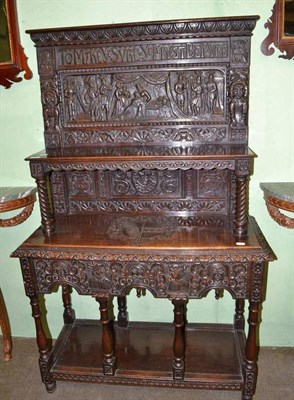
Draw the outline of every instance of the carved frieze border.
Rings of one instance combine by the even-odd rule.
[[[193,253],[183,254],[177,254],[169,252],[168,254],[158,254],[146,253],[146,249],[140,253],[140,249],[138,247],[133,253],[129,253],[120,251],[117,252],[113,249],[109,252],[97,250],[97,252],[89,251],[75,251],[71,248],[54,248],[40,249],[28,247],[24,247],[16,250],[12,255],[14,257],[25,258],[72,260],[108,261],[112,262],[121,261],[129,262],[133,261],[152,262],[205,262],[209,263],[216,262],[225,262],[229,263],[246,262],[258,262],[271,261],[274,259],[272,253],[269,248],[263,248],[259,250],[246,250],[246,252],[239,252],[236,250],[227,250],[225,255],[222,251],[197,251],[197,254]]]
[[[212,390],[228,390],[234,391],[241,390],[243,384],[234,382],[230,383],[220,383],[206,382],[194,381],[190,380],[188,381],[161,379],[124,378],[122,377],[101,376],[69,374],[65,373],[51,373],[52,379],[63,381],[83,382],[94,383],[106,383],[124,385],[150,386],[163,387],[190,388]]]
[[[92,295],[96,293],[107,295],[121,296],[127,293],[130,288],[147,288],[155,297],[162,298],[183,296],[189,298],[203,298],[211,289],[219,288],[228,290],[234,298],[248,298],[248,263],[231,264],[215,263],[179,263],[156,263],[134,261],[130,262],[110,262],[51,260],[33,260],[34,272],[39,293],[49,293],[54,285],[65,283],[75,287],[80,294]]]
[[[175,212],[185,212],[185,216],[189,212],[193,213],[198,212],[204,212],[225,213],[227,207],[225,201],[219,201],[213,200],[202,199],[198,200],[176,200],[164,201],[160,200],[128,201],[97,201],[85,200],[81,201],[77,200],[70,200],[69,207],[74,214],[75,212],[82,213],[106,211],[108,212],[125,211],[131,211],[158,212],[162,211]]]
[[[206,36],[221,36],[250,35],[256,24],[257,17],[221,20],[207,20],[173,21],[168,21],[160,23],[147,23],[139,25],[138,24],[115,26],[97,27],[82,29],[77,28],[72,30],[62,31],[29,32],[36,46],[58,46],[71,44],[88,43],[88,44],[97,43],[120,41],[120,42],[127,41],[131,38],[134,41],[139,41],[160,38],[161,40],[167,38],[182,38],[201,35]]]
[[[144,169],[154,169],[163,170],[167,169],[171,170],[182,169],[180,170],[196,169],[194,170],[203,169],[218,169],[220,170],[225,169],[234,170],[235,166],[235,160],[226,160],[222,161],[216,160],[174,160],[166,161],[162,160],[160,161],[156,160],[152,161],[112,161],[113,160],[107,161],[103,160],[89,163],[85,162],[69,163],[57,163],[43,162],[45,172],[71,170],[108,170],[113,171],[119,169],[125,171],[131,170],[138,171]]]

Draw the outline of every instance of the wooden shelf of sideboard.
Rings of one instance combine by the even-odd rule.
[[[222,389],[227,390],[241,390],[243,382],[242,366],[245,342],[244,330],[235,330],[232,324],[188,324],[186,328],[186,343],[185,376],[184,380],[174,380],[172,376],[172,365],[173,357],[172,348],[174,329],[172,324],[164,323],[131,322],[127,328],[119,327],[114,323],[116,343],[117,370],[114,376],[107,376],[103,375],[102,363],[103,357],[101,346],[101,328],[98,321],[76,319],[73,324],[65,324],[51,352],[53,364],[50,373],[54,380],[100,383],[114,383],[130,385],[167,386],[182,388]]]

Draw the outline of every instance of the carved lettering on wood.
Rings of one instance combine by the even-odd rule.
[[[137,63],[162,62],[170,61],[174,62],[176,60],[192,62],[195,60],[216,60],[227,61],[229,56],[229,43],[227,39],[209,41],[200,39],[196,42],[179,41],[178,43],[146,43],[122,45],[87,47],[86,48],[60,49],[58,52],[57,58],[59,66],[83,66],[81,65],[93,66],[109,64],[119,64],[130,63],[133,65]]]

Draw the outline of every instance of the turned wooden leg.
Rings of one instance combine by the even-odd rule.
[[[249,309],[249,315],[248,319],[249,329],[246,344],[245,355],[245,359],[243,367],[244,377],[244,386],[242,394],[242,400],[252,400],[253,396],[255,392],[257,379],[257,355],[258,351],[257,342],[258,339],[257,334],[257,330],[259,323],[259,309],[260,303],[254,302],[250,302]]]
[[[4,359],[5,361],[9,361],[12,357],[12,346],[11,333],[9,320],[4,298],[0,287],[0,324],[2,332],[3,340],[3,347]]]
[[[234,325],[235,329],[242,330],[244,330],[245,324],[244,314],[245,300],[243,299],[237,299],[236,302],[235,314],[234,319]]]
[[[118,296],[117,300],[118,304],[118,326],[121,327],[127,327],[128,325],[128,320],[127,303],[126,296]]]
[[[103,362],[103,369],[104,375],[114,375],[116,370],[116,358],[114,355],[115,351],[114,346],[115,341],[114,338],[114,333],[113,329],[112,322],[109,317],[108,308],[108,297],[96,297],[96,301],[99,301],[100,309],[99,307],[101,317],[100,321],[102,325],[102,343],[103,357],[104,355]]]
[[[46,336],[43,325],[42,325],[40,308],[38,296],[32,296],[30,301],[32,309],[32,316],[34,317],[36,330],[36,338],[40,356],[39,358],[39,362],[42,380],[46,387],[47,392],[52,393],[56,388],[56,382],[51,378],[50,374],[50,370],[52,362],[50,355],[49,342]]]
[[[173,299],[172,302],[174,306],[174,324],[175,330],[174,335],[173,352],[174,356],[173,361],[173,379],[178,380],[184,380],[185,366],[185,320],[186,308],[187,300],[183,299]]]
[[[68,285],[62,285],[62,296],[64,308],[63,318],[65,324],[70,324],[74,322],[75,318],[75,312],[73,308],[72,309],[71,298],[71,292],[72,290],[70,286]]]

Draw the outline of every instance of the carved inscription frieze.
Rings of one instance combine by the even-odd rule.
[[[200,68],[182,71],[173,70],[165,71],[143,71],[115,73],[98,73],[94,71],[85,75],[75,74],[62,76],[62,90],[64,101],[64,108],[63,117],[65,126],[87,126],[102,121],[127,123],[125,122],[142,120],[150,121],[158,119],[165,120],[191,119],[199,121],[225,121],[225,105],[226,75],[224,69],[211,68],[199,69]]]
[[[148,289],[156,297],[172,297],[181,295],[192,298],[200,298],[206,295],[210,289],[221,288],[228,290],[234,298],[246,298],[248,294],[248,264],[222,264],[218,263],[206,264],[201,263],[197,264],[144,263],[140,262],[125,263],[119,262],[112,263],[100,262],[35,260],[34,265],[38,288],[40,293],[48,293],[55,284],[66,283],[76,288],[79,293],[84,294],[107,293],[113,295],[122,295],[131,288],[140,287]]]
[[[132,143],[165,142],[183,142],[183,141],[203,143],[223,143],[227,141],[227,131],[226,127],[211,126],[183,127],[179,128],[175,127],[149,128],[147,126],[143,129],[134,129],[130,130],[122,128],[123,129],[95,131],[65,131],[64,138],[64,142],[67,146],[80,144],[121,143]],[[236,140],[243,139],[238,137]]]
[[[164,42],[166,43],[142,43],[123,45],[102,46],[98,45],[94,47],[84,47],[64,48],[58,49],[57,58],[58,66],[66,67],[71,66],[93,66],[109,64],[130,64],[160,62],[169,62],[180,61],[193,62],[196,60],[217,61],[228,61],[229,55],[229,41],[226,39],[219,39],[211,40],[199,39],[196,41],[192,41],[181,40],[176,43]],[[238,48],[235,52],[240,52],[240,44]]]

